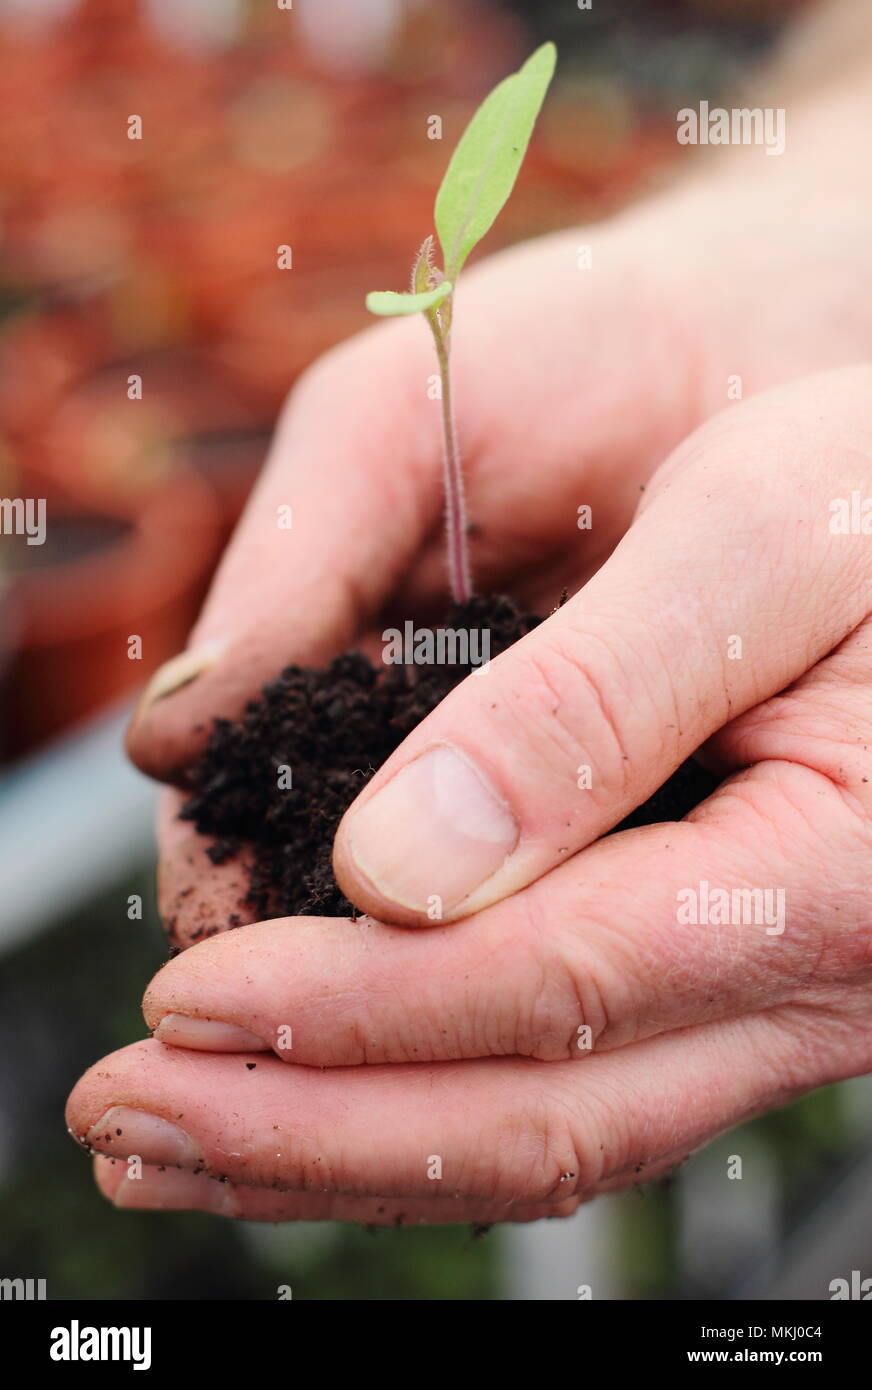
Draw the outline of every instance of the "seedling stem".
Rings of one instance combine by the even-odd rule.
[[[450,360],[450,341],[454,293],[459,274],[469,253],[490,228],[511,193],[555,67],[556,48],[548,42],[535,51],[519,71],[500,82],[474,114],[454,152],[436,198],[435,221],[445,269],[439,271],[433,263],[433,236],[426,237],[413,266],[411,290],[407,293],[373,292],[367,296],[367,307],[380,317],[424,313],[433,334],[441,385],[446,531],[450,585],[455,603],[464,604],[472,595],[462,466],[455,421]]]

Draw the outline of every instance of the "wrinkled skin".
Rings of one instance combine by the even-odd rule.
[[[457,300],[454,357],[478,588],[511,591],[524,605],[548,612],[564,585],[571,600],[481,676],[467,679],[404,743],[349,811],[336,839],[339,881],[368,918],[256,922],[200,942],[165,965],[146,991],[145,1020],[157,1035],[105,1058],[76,1085],[68,1123],[97,1150],[97,1182],[120,1206],[201,1208],[248,1219],[523,1220],[572,1212],[579,1201],[662,1171],[720,1131],[819,1085],[872,1069],[870,871],[872,840],[872,536],[832,531],[832,499],[872,496],[872,236],[870,207],[829,190],[826,161],[811,175],[799,157],[738,162],[602,225],[528,244],[471,270]],[[377,636],[389,615],[437,615],[444,601],[439,455],[427,333],[418,322],[378,326],[326,357],[298,385],[283,416],[270,459],[191,640],[196,680],[158,683],[130,731],[131,756],[153,775],[181,783],[212,715],[231,714],[287,661],[316,662]],[[374,852],[358,818],[418,755],[449,744],[475,765],[513,828],[514,844],[479,884],[456,891],[473,861],[422,795],[384,801]],[[168,790],[162,830],[161,904],[180,946],[239,910],[240,866],[212,867]],[[727,780],[688,819],[598,839],[698,747]],[[681,922],[677,895],[704,880],[715,886],[784,889],[784,929]],[[450,862],[443,921],[427,925],[418,899]],[[116,1161],[134,1151],[147,1166],[137,1181]],[[576,247],[592,244],[594,271],[576,269]],[[294,506],[293,532],[275,527],[279,505]],[[578,505],[592,506],[593,530],[577,529]],[[745,399],[728,398],[728,379],[739,375]],[[578,788],[579,766],[593,768],[591,789]]]

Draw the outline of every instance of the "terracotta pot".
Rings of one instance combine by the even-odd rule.
[[[8,749],[15,757],[140,685],[151,671],[181,648],[201,601],[217,555],[221,530],[219,509],[211,486],[195,473],[177,473],[137,501],[110,506],[106,498],[86,508],[83,498],[46,488],[46,545],[27,548],[22,537],[14,538],[21,547],[11,587],[20,625],[17,648],[7,680]],[[130,641],[141,638],[141,659],[129,659]],[[45,479],[32,478],[28,495],[34,496]]]
[[[236,520],[262,460],[272,426],[272,414],[255,411],[235,389],[227,373],[208,363],[202,354],[177,350],[138,354],[134,360],[103,367],[84,378],[55,404],[47,420],[20,445],[30,472],[46,479],[46,485],[78,498],[86,508],[94,502],[111,510],[136,508],[144,494],[165,482],[174,469],[191,466],[209,480],[222,502],[224,528],[228,531]],[[127,399],[129,374],[142,377],[143,400]]]

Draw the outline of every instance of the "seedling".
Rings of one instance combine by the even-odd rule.
[[[463,264],[474,247],[487,233],[510,196],[555,67],[556,47],[548,42],[536,50],[519,71],[504,79],[486,98],[472,118],[455,149],[435,200],[434,218],[442,259],[442,269],[434,263],[434,236],[426,237],[413,263],[410,292],[371,292],[366,299],[367,308],[374,314],[387,317],[423,313],[433,333],[441,383],[446,529],[451,593],[456,603],[467,602],[472,592],[466,530],[463,477],[454,415],[450,367],[450,344],[454,293]]]

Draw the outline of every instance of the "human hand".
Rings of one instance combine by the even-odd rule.
[[[408,932],[377,921],[302,919],[255,924],[204,942],[169,963],[151,983],[144,1010],[156,1037],[103,1059],[72,1092],[69,1126],[100,1152],[98,1181],[122,1206],[190,1206],[268,1220],[331,1216],[357,1220],[525,1219],[571,1211],[579,1200],[655,1174],[721,1130],[807,1089],[872,1068],[868,1019],[872,956],[867,886],[872,820],[870,669],[872,478],[871,368],[858,366],[800,382],[737,406],[696,432],[659,470],[624,541],[587,586],[480,679],[461,686],[409,739],[350,811],[338,848],[346,874],[355,818],[424,746],[462,743],[515,821],[518,841],[447,929]],[[685,821],[636,829],[590,844],[704,739],[708,758],[735,773]],[[725,921],[705,920],[703,883],[729,896]],[[454,845],[429,871],[451,875],[472,861]],[[141,1181],[105,1158],[135,1153],[148,1165]],[[401,919],[412,911],[360,881],[360,889]],[[402,833],[419,834],[427,805],[419,799]],[[590,790],[578,789],[574,771],[585,761],[594,771]],[[389,820],[371,844],[377,854],[395,832]],[[838,531],[838,498],[848,502],[848,532]]]
[[[460,292],[454,335],[456,387],[470,511],[478,532],[471,547],[480,592],[510,591],[523,607],[547,613],[564,587],[573,592],[594,573],[626,530],[651,471],[691,429],[725,404],[729,379],[741,377],[746,394],[808,370],[861,359],[872,330],[872,230],[864,198],[827,197],[793,137],[788,156],[701,179],[596,228],[561,235],[508,252],[470,272]],[[380,629],[408,617],[439,620],[445,596],[438,406],[426,397],[433,361],[423,325],[408,321],[374,329],[329,355],[303,380],[289,403],[266,471],[225,559],[186,655],[158,675],[129,736],[133,759],[152,774],[181,783],[215,716],[231,716],[289,661],[318,665],[351,645],[372,649]],[[243,916],[244,876],[234,862],[214,867],[192,825],[176,820],[179,798],[170,792],[161,820],[160,907],[175,943],[182,945]],[[593,531],[578,531],[575,512],[582,502],[593,508]],[[577,268],[578,244],[593,246],[594,270]],[[277,508],[294,506],[294,530],[277,528]]]

